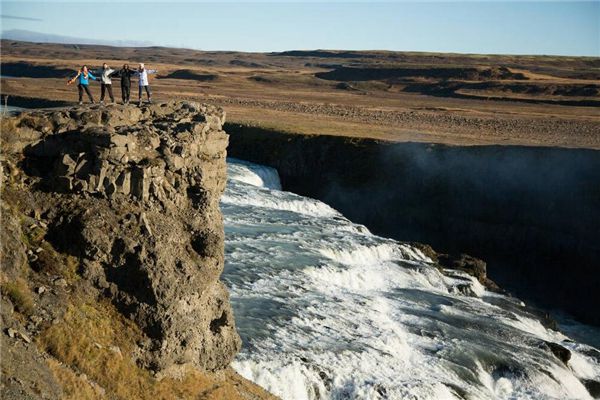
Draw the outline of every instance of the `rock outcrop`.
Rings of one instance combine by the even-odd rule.
[[[120,312],[133,321],[144,334],[137,353],[137,363],[165,375],[174,375],[183,366],[191,365],[204,370],[218,370],[227,367],[240,347],[227,291],[219,278],[224,266],[224,235],[219,200],[226,183],[226,150],[229,136],[222,130],[225,115],[222,109],[191,102],[169,102],[141,108],[133,107],[82,108],[69,110],[29,112],[2,121],[4,176],[20,179],[18,183],[31,197],[32,213],[47,225],[45,238],[57,251],[78,259],[78,273],[100,297],[107,296]],[[24,263],[3,251],[3,261]],[[40,262],[36,254],[32,266]]]

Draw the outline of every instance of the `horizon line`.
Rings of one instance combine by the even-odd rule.
[[[114,44],[90,43],[75,43],[43,41],[43,42],[4,38],[4,30],[0,36],[0,40],[36,44],[62,45],[79,46],[95,46],[121,48],[139,49],[158,48],[174,49],[205,52],[230,52],[254,54],[287,53],[285,52],[301,51],[305,52],[316,51],[322,51],[339,52],[343,51],[350,52],[378,52],[401,53],[443,54],[450,55],[481,56],[502,56],[525,57],[542,57],[587,58],[600,59],[600,55],[551,54],[543,53],[526,54],[524,53],[489,53],[467,52],[443,51],[417,50],[399,50],[368,48],[361,49],[339,48],[292,48],[284,50],[273,50],[253,51],[234,49],[225,49],[213,50],[165,44],[165,45],[152,44],[135,46]],[[102,41],[102,39],[83,39],[90,41]],[[49,34],[57,36],[61,35]],[[41,32],[35,32],[42,34]]]

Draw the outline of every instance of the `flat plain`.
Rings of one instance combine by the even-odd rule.
[[[140,61],[159,72],[150,78],[155,100],[178,99],[193,99],[220,105],[226,110],[229,122],[303,134],[325,134],[408,142],[428,142],[461,145],[478,145],[495,144],[587,148],[600,149],[600,58],[585,57],[474,55],[373,51],[318,50],[271,53],[214,52],[160,47],[129,48],[104,46],[33,43],[2,40],[2,67],[1,92],[11,106],[76,106],[78,89],[65,83],[83,63],[97,70],[104,61],[117,70],[126,62],[135,67]],[[100,95],[99,83],[93,82],[91,88],[97,102]],[[113,81],[116,98],[120,102],[119,79]],[[137,86],[132,82],[132,99],[137,100]]]

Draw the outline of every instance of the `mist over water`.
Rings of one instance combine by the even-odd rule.
[[[393,240],[372,235],[364,226],[353,223],[329,206],[319,201],[282,191],[277,172],[271,168],[231,159],[228,164],[229,181],[222,200],[226,238],[226,263],[223,279],[229,287],[237,325],[245,345],[233,365],[239,373],[284,399],[496,399],[501,398],[536,399],[591,398],[582,380],[600,381],[600,353],[590,346],[573,341],[563,334],[547,329],[516,299],[488,292],[474,278],[457,271],[440,271],[417,249]],[[572,352],[568,366],[553,355],[545,342],[558,343]]]

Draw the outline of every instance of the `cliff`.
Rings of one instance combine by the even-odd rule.
[[[226,151],[229,136],[221,129],[225,116],[222,109],[191,102],[168,102],[141,108],[116,106],[33,112],[2,120],[2,328],[2,391],[6,398],[200,398],[266,398],[270,396],[227,368],[241,345],[225,285],[219,280],[224,264],[224,231],[218,202],[226,184]]]
[[[551,309],[562,309],[586,322],[598,325],[600,321],[597,311],[600,303],[596,288],[600,285],[600,247],[596,239],[600,233],[600,153],[595,150],[516,146],[454,146],[420,143],[402,143],[326,135],[302,135],[232,124],[225,126],[230,136],[229,152],[231,156],[275,167],[279,172],[284,189],[325,201],[353,221],[364,224],[374,233],[404,241],[428,243],[438,250],[452,253],[465,252],[486,261],[488,275],[503,288],[517,294],[520,298]]]

